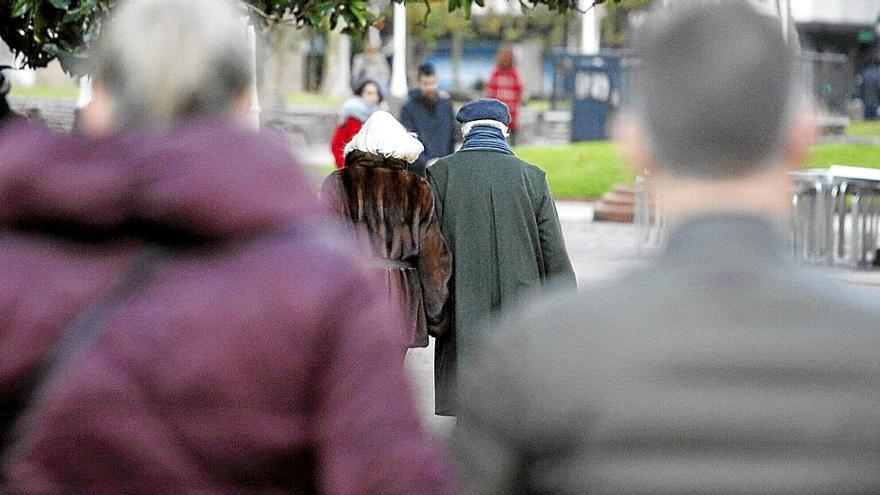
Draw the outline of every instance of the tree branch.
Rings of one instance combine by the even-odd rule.
[[[424,4],[426,8],[426,11],[424,15],[422,20],[417,23],[421,27],[427,28],[428,26],[428,17],[432,10],[431,9],[430,0],[424,0]]]
[[[582,14],[585,14],[598,5],[604,4],[606,0],[594,0],[590,6],[583,10],[577,7],[573,7],[573,11],[574,10]]]
[[[267,20],[270,20],[272,16],[269,15],[257,7],[251,4],[246,2],[242,2],[246,8],[254,13]]]

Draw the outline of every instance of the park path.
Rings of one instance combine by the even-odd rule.
[[[581,288],[619,275],[638,266],[642,263],[637,255],[635,239],[635,228],[630,224],[602,222],[592,222],[593,206],[589,203],[559,201],[557,206],[565,237],[567,248]],[[453,426],[453,419],[435,416],[433,412],[434,389],[433,384],[433,337],[429,347],[420,349],[411,349],[407,354],[406,365],[412,384],[415,396],[429,431],[440,437],[446,437]]]
[[[605,280],[611,279],[645,264],[650,254],[639,254],[636,242],[636,228],[631,224],[592,221],[593,206],[589,203],[559,201],[557,205],[568,251],[581,289],[587,288]],[[415,396],[429,431],[442,438],[447,436],[453,425],[453,419],[434,416],[433,411],[433,337],[428,348],[410,350],[406,360],[407,370],[411,379]],[[857,285],[880,296],[880,271],[868,272],[854,272],[841,268],[823,268],[843,283]]]

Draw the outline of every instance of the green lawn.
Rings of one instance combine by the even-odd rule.
[[[516,147],[515,151],[517,156],[544,169],[554,196],[563,199],[593,199],[612,189],[613,185],[618,183],[632,184],[635,176],[625,165],[615,145],[609,142],[593,142],[549,147]],[[815,146],[804,167],[827,167],[836,164],[880,168],[880,146],[868,145],[842,145],[831,144]],[[335,168],[328,166],[314,168],[314,173],[322,179]]]
[[[849,145],[827,144],[817,146],[813,149],[811,154],[805,167],[819,167],[824,168],[833,165],[845,165],[874,168],[880,168],[880,146],[872,145]]]
[[[322,181],[336,169],[334,165],[323,165],[325,166],[307,167],[318,179],[318,180]]]
[[[546,170],[551,189],[556,197],[571,199],[588,199],[595,198],[608,191],[617,183],[631,184],[635,176],[625,165],[614,145],[608,142],[597,142],[540,148],[534,147],[520,147],[515,150],[518,156]],[[876,168],[880,168],[880,145],[849,145],[825,144],[814,147],[804,167],[828,167],[836,164]],[[862,126],[861,132],[880,132],[880,125]]]
[[[75,86],[59,87],[30,87],[14,86],[10,94],[14,96],[49,98],[56,98],[75,99],[78,95],[78,88]],[[339,106],[344,102],[345,98],[322,95],[317,93],[301,92],[286,94],[286,101],[292,105],[313,105],[332,106],[334,107]]]
[[[540,112],[545,111],[551,110],[552,106],[550,100],[538,99],[534,99],[528,101],[524,103],[524,107],[528,108],[531,110]],[[570,110],[571,106],[570,101],[561,101],[557,103],[557,110]]]
[[[304,92],[298,92],[294,93],[286,94],[286,100],[289,105],[329,106],[336,107],[341,106],[346,98],[323,95],[318,93]]]
[[[10,95],[15,96],[45,98],[77,99],[78,94],[78,88],[74,86],[62,87],[29,87],[14,86],[10,92]]]
[[[549,147],[518,147],[514,150],[518,156],[545,169],[554,195],[560,198],[573,199],[593,199],[610,190],[617,183],[632,183],[635,177],[624,164],[614,145],[608,142],[593,142]],[[829,144],[816,146],[804,167],[827,167],[834,164],[880,168],[880,146],[870,145],[846,145]],[[30,88],[14,87],[11,95],[52,98],[77,98],[77,88],[72,86],[63,88],[50,88],[40,87]],[[287,96],[287,101],[294,105],[340,105],[344,99],[323,96],[311,93],[295,93]],[[880,121],[852,123],[847,129],[847,134],[855,136],[880,136]],[[322,178],[333,170],[332,166],[313,168],[316,177]],[[535,101],[530,103],[539,109],[550,108],[547,101]]]
[[[872,122],[855,122],[849,125],[846,130],[846,134],[854,136],[880,136],[880,121],[876,121]]]
[[[590,143],[579,143],[563,146],[541,147],[518,147],[514,149],[517,156],[544,169],[547,173],[548,182],[554,195],[559,198],[581,199],[594,198],[610,190],[617,183],[632,183],[635,176],[625,165],[614,144],[607,142],[592,142]]]
[[[565,146],[543,147],[518,147],[514,149],[517,156],[544,169],[547,173],[548,181],[555,196],[560,198],[581,199],[594,198],[609,190],[617,183],[631,183],[635,177],[624,165],[613,144],[608,142],[582,143]],[[309,167],[316,176],[321,180],[334,170],[332,165],[317,167]]]
[[[556,197],[570,199],[593,199],[610,190],[615,183],[631,184],[635,176],[625,165],[614,145],[608,142],[595,142],[541,148],[533,147],[520,147],[515,150],[518,156],[546,170],[551,189]],[[804,168],[824,168],[834,165],[845,165],[876,168],[880,168],[880,145],[844,144],[824,144],[813,147]],[[847,130],[847,134],[855,136],[880,136],[880,122],[853,123]]]

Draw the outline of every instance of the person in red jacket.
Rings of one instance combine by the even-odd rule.
[[[360,130],[366,120],[378,109],[383,99],[379,84],[372,80],[366,79],[359,83],[355,89],[354,95],[344,103],[339,116],[339,124],[335,131],[331,140],[331,151],[334,157],[336,169],[340,169],[345,166],[344,149],[346,145]]]
[[[486,97],[499,100],[507,105],[510,114],[509,133],[508,140],[511,145],[515,145],[515,139],[518,128],[518,113],[522,100],[524,90],[519,73],[514,64],[513,50],[508,46],[503,46],[497,54],[496,65],[491,74],[490,78],[485,87]]]

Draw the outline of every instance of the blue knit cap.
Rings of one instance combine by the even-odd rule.
[[[459,122],[464,123],[479,120],[492,120],[497,121],[505,125],[509,125],[510,119],[510,114],[507,105],[497,99],[487,98],[481,98],[476,100],[469,102],[462,106],[458,112],[456,118]]]

